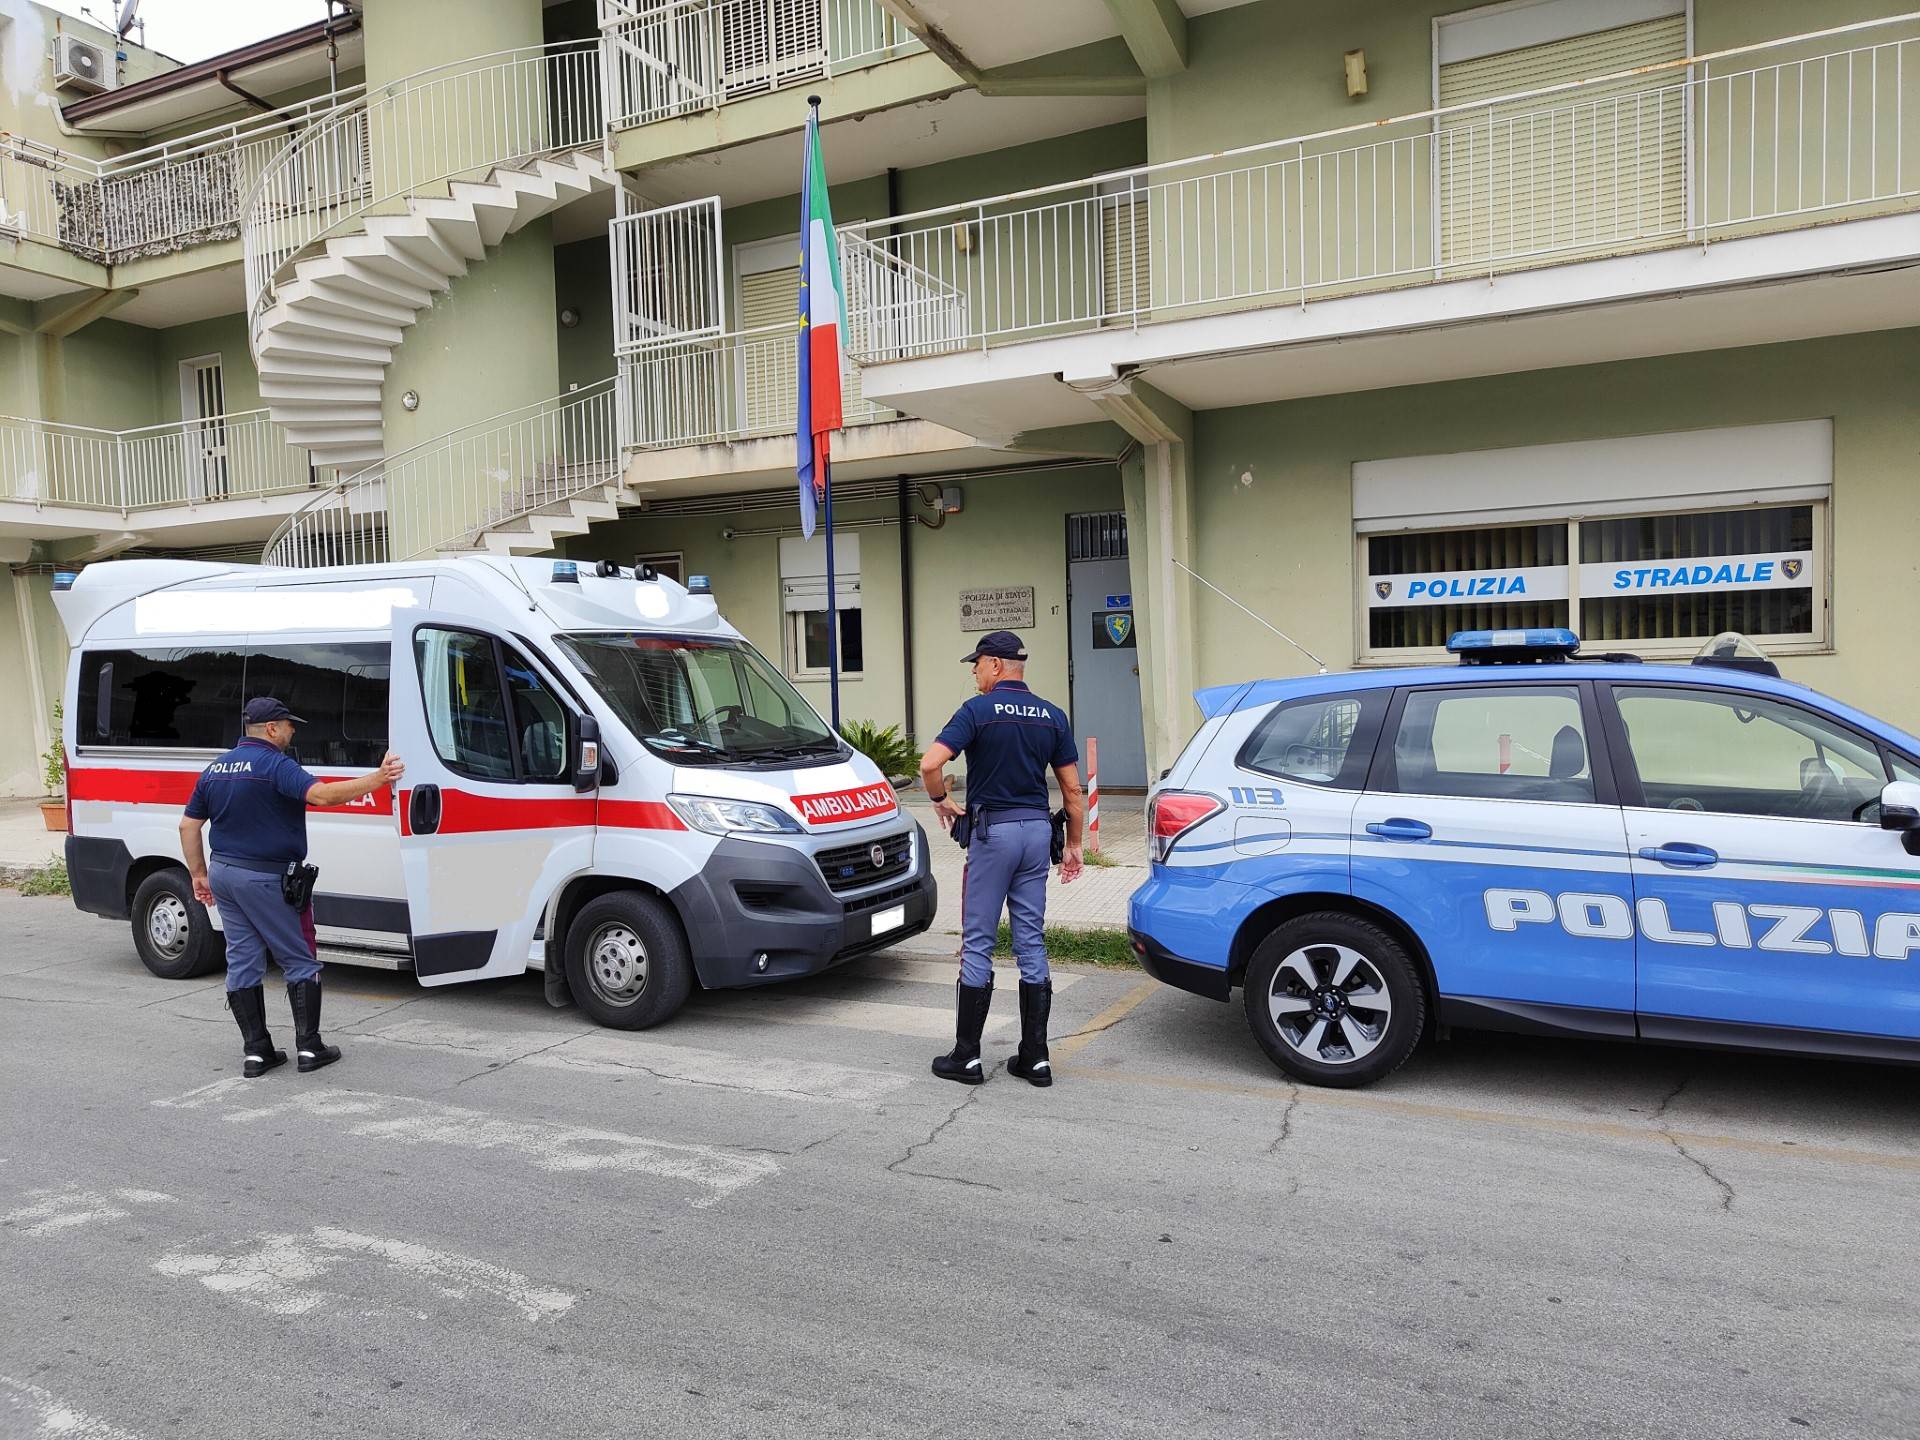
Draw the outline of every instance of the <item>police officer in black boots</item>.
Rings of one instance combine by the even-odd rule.
[[[345,804],[399,781],[405,766],[389,751],[378,769],[351,780],[320,782],[287,753],[301,720],[274,697],[256,697],[244,706],[245,739],[202,771],[189,800],[180,827],[182,849],[198,902],[219,908],[226,944],[228,1004],[244,1037],[244,1075],[256,1078],[288,1058],[274,1047],[266,1025],[263,985],[266,964],[270,958],[285,975],[294,1022],[299,1071],[312,1071],[342,1058],[339,1048],[326,1044],[320,1034],[321,990],[311,908],[311,875],[300,875],[307,853],[306,808]],[[211,866],[202,845],[202,829],[211,821]]]

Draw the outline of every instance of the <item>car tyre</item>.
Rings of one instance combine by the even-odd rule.
[[[135,890],[131,908],[131,923],[136,948],[142,962],[156,976],[167,979],[192,979],[224,968],[226,939],[214,927],[206,908],[194,898],[190,878],[184,869],[166,868],[147,876]]]
[[[1317,912],[1284,923],[1265,938],[1255,950],[1244,979],[1244,1006],[1255,1037],[1272,1061],[1295,1080],[1328,1087],[1356,1087],[1372,1083],[1396,1070],[1412,1053],[1426,1025],[1426,995],[1422,981],[1404,946],[1380,925],[1341,912]]]
[[[693,974],[687,942],[674,912],[660,899],[634,890],[600,896],[580,909],[567,931],[565,950],[566,976],[577,1004],[597,1023],[613,1028],[644,1029],[663,1023],[680,1009],[691,991]]]

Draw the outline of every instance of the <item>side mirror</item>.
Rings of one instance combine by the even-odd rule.
[[[1880,801],[1880,825],[1882,829],[1894,831],[1912,831],[1920,828],[1920,783],[1905,781],[1892,781],[1883,788]]]
[[[590,715],[582,715],[576,720],[570,780],[577,791],[593,790],[598,785],[600,776],[600,729],[596,718]]]

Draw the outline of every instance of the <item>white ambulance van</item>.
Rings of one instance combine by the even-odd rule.
[[[194,902],[176,831],[199,770],[238,740],[244,699],[270,693],[303,718],[294,754],[322,780],[365,772],[391,747],[408,767],[400,791],[309,814],[310,860],[319,867],[314,913],[324,959],[411,970],[425,987],[543,969],[550,1001],[574,1000],[601,1024],[638,1029],[671,1017],[693,987],[740,987],[806,975],[926,930],[937,906],[925,837],[872,762],[843,742],[792,685],[722,618],[711,595],[607,562],[465,557],[303,571],[165,560],[100,563],[56,582],[56,603],[73,646],[63,708],[70,816],[67,864],[77,907],[130,922],[142,961],[164,978],[210,973],[224,963],[218,916]]]

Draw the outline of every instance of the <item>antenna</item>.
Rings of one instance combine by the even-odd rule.
[[[1172,563],[1228,602],[1286,642],[1316,665],[1320,674],[1328,674],[1328,668],[1323,660],[1277,627],[1210,582],[1176,557]]]
[[[116,36],[123,40],[133,28],[140,0],[123,0],[117,17]]]

